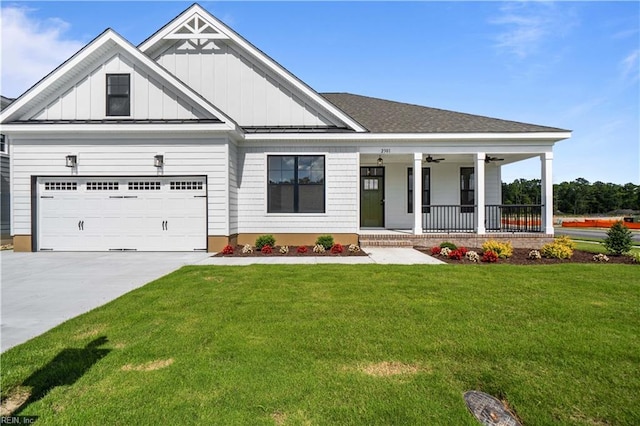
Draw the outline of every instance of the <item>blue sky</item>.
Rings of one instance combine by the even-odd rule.
[[[640,183],[640,2],[610,2],[246,2],[226,2],[199,2],[202,6],[319,92],[348,92],[416,104],[573,130],[573,137],[554,146],[554,182],[571,181],[582,176],[591,182]],[[110,26],[136,46],[185,9],[193,2],[57,2],[14,2],[2,0],[2,94],[15,98],[105,29]],[[503,180],[540,178],[539,160],[532,160],[504,167]]]

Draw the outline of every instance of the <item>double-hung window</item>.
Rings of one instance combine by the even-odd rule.
[[[106,116],[130,116],[130,74],[106,74]]]
[[[268,213],[325,213],[325,157],[321,155],[270,155],[267,160],[268,164]]]
[[[4,134],[0,134],[0,153],[6,153],[8,152],[7,147],[5,136]]]
[[[475,193],[474,188],[475,184],[474,179],[474,167],[462,167],[460,170],[460,195],[461,213],[474,213],[475,197]]]
[[[430,168],[426,167],[422,169],[422,195],[421,199],[422,209],[422,213],[430,213],[430,207],[424,207],[431,204],[430,199]],[[408,179],[407,183],[408,193],[408,213],[413,213],[413,168],[409,167],[408,170]]]

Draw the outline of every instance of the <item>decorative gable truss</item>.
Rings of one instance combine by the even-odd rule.
[[[140,49],[207,99],[230,115],[240,125],[250,131],[276,131],[288,128],[362,132],[367,130],[254,46],[199,6],[193,5],[140,45]]]
[[[233,130],[238,128],[231,119],[116,33],[108,29],[33,87],[2,113],[0,118],[3,125],[28,125],[36,123],[85,123],[125,121],[138,122],[182,122],[207,123],[213,126],[210,130]],[[130,105],[129,113],[124,116],[111,117],[107,113],[107,75],[129,75],[128,101]]]
[[[164,36],[165,39],[183,39],[202,42],[207,42],[208,40],[223,39],[228,39],[229,37],[219,31],[215,27],[199,14],[196,12],[187,20],[182,24],[178,26],[171,32]]]

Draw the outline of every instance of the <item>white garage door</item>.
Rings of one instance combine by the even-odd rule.
[[[38,178],[38,250],[81,251],[114,251],[127,250],[150,251],[182,251],[207,250],[207,236],[206,179],[200,176],[150,178],[146,177],[52,178]]]

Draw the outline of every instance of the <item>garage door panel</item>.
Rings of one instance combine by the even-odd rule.
[[[203,177],[128,178],[124,177],[98,178],[80,178],[40,178],[38,187],[40,196],[38,208],[39,224],[38,247],[42,250],[88,251],[127,250],[154,251],[188,251],[206,249],[206,183]]]

